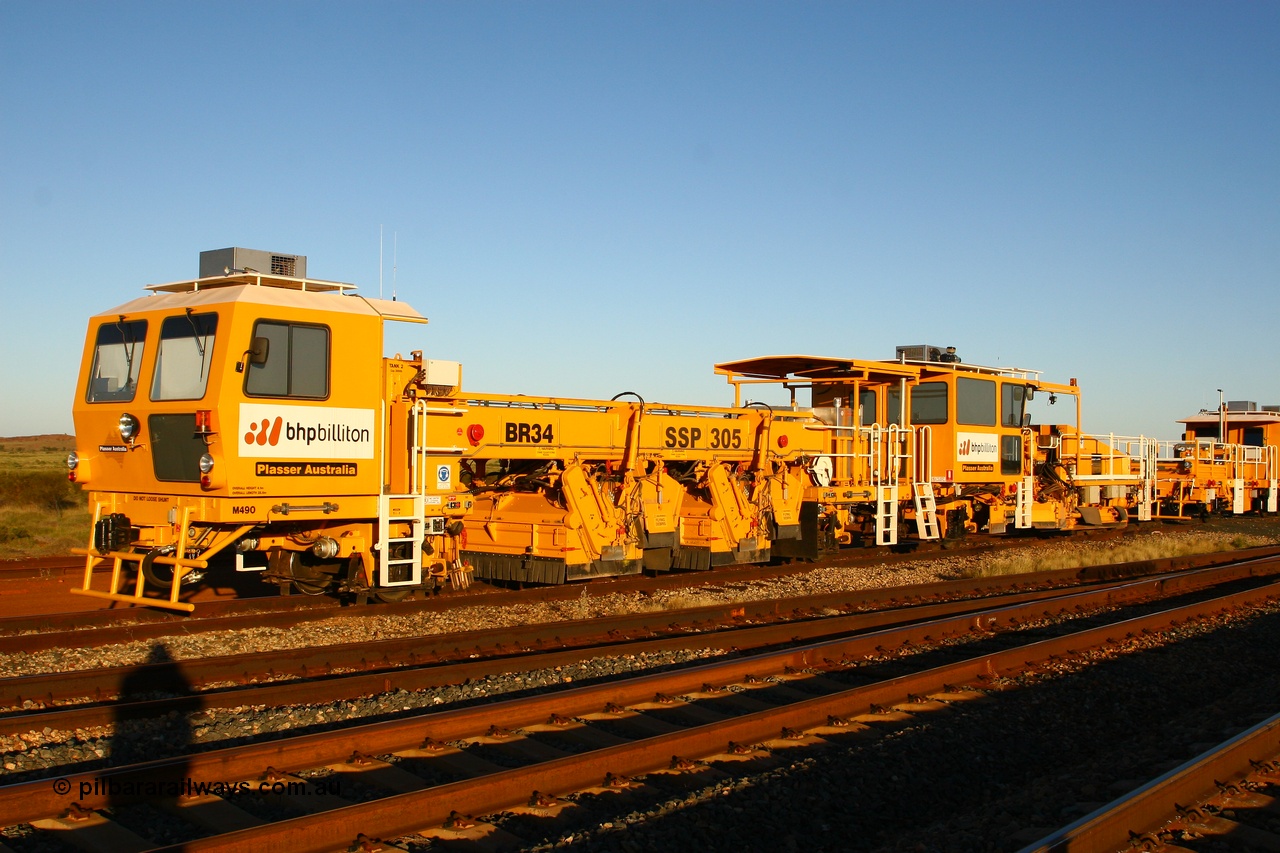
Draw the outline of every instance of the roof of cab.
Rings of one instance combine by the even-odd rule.
[[[285,307],[344,312],[407,322],[426,323],[427,319],[406,303],[355,295],[356,286],[352,284],[251,273],[234,274],[145,286],[152,294],[137,298],[97,316],[116,315],[173,308],[193,308],[232,303],[251,303]]]
[[[1280,423],[1280,412],[1265,410],[1246,411],[1228,410],[1224,415],[1229,425],[1263,425]],[[1221,417],[1218,411],[1203,411],[1195,415],[1180,420],[1177,422],[1189,425],[1215,425],[1219,423]]]

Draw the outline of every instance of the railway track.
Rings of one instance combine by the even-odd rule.
[[[71,556],[50,556],[0,560],[0,578],[35,577],[52,577],[75,574],[84,570],[84,559]]]
[[[1023,592],[1003,591],[977,599],[957,596],[948,602],[857,612],[868,606],[859,594],[839,593],[782,601],[709,606],[674,612],[632,614],[506,629],[498,639],[492,632],[474,631],[428,637],[410,637],[174,662],[167,660],[135,666],[12,677],[0,680],[0,710],[0,734],[17,734],[32,729],[74,730],[174,712],[253,705],[316,704],[396,690],[413,691],[479,678],[497,668],[516,673],[578,663],[586,654],[635,655],[697,650],[726,654],[838,634],[854,634],[906,623],[922,624],[921,632],[906,636],[906,642],[965,632],[972,613],[981,612],[992,623],[1051,617],[1264,576],[1279,569],[1271,560],[1253,559],[1134,580],[1109,581],[1069,587],[1049,586]],[[180,696],[152,698],[162,686],[180,684]],[[148,698],[135,698],[141,684]],[[964,584],[962,591],[971,595],[977,591]]]
[[[368,611],[347,607],[328,597],[291,596],[203,603],[195,616],[142,608],[0,617],[0,654],[35,651],[65,647],[85,647],[246,628],[290,629],[313,622],[359,612],[398,617],[446,611],[456,607],[482,605],[501,607],[537,602],[569,602],[584,596],[635,593],[642,594],[707,585],[728,586],[805,573],[819,567],[880,566],[947,558],[955,552],[932,551],[922,554],[842,555],[814,564],[779,566],[743,566],[706,573],[683,573],[653,577],[615,579],[587,585],[553,586],[519,590],[504,590],[483,585],[422,600],[378,604]],[[1168,571],[1192,563],[1191,558],[1167,558],[1128,564],[1121,568],[1090,567],[1085,569],[1027,573],[1008,580],[994,578],[918,584],[908,588],[870,589],[861,591],[861,599],[867,606],[896,603],[906,595],[918,600],[995,592],[1005,588],[1026,588],[1046,584],[1069,584],[1084,579],[1105,577],[1108,571],[1131,575]],[[992,543],[975,546],[969,553],[979,554],[1010,546]]]
[[[1184,844],[1210,843],[1217,850],[1275,850],[1280,842],[1272,819],[1280,799],[1280,717],[1279,713],[1112,802],[1024,850],[1020,853],[1064,853],[1082,850],[1119,850],[1129,847],[1145,850],[1185,850]]]
[[[836,742],[867,722],[884,723],[883,709],[903,702],[907,716],[979,696],[1007,672],[1079,655],[1090,645],[1145,631],[1154,632],[1219,609],[1275,595],[1274,589],[1240,591],[1232,595],[1008,648],[1031,634],[1025,628],[1054,620],[1045,613],[1093,612],[1124,599],[1182,593],[1225,571],[1240,576],[1275,571],[1257,566],[1194,572],[1073,593],[1057,592],[1057,603],[992,601],[979,613],[947,615],[867,634],[867,625],[835,624],[867,618],[855,615],[800,623],[825,624],[821,640],[798,638],[796,625],[738,628],[735,638],[759,631],[755,641],[739,643],[736,655],[691,668],[512,699],[493,704],[197,754],[158,763],[67,775],[68,790],[85,795],[71,818],[84,817],[91,823],[58,816],[71,805],[45,779],[0,789],[0,823],[35,819],[43,833],[78,832],[81,840],[122,829],[119,823],[88,811],[133,808],[118,793],[146,780],[217,779],[297,789],[294,797],[198,798],[169,804],[198,825],[197,806],[213,812],[239,809],[243,835],[191,840],[205,830],[186,830],[187,850],[236,843],[249,850],[287,832],[289,849],[329,849],[339,842],[334,826],[363,831],[366,840],[414,832],[455,840],[510,832],[492,824],[442,826],[451,811],[480,814],[535,801],[511,814],[539,816],[526,820],[554,825],[561,814],[579,808],[544,792],[594,795],[608,772],[615,778],[657,771],[677,756],[675,776],[719,775],[736,765],[769,765],[797,745]],[[265,814],[281,811],[325,809],[308,817],[263,824]],[[385,795],[362,805],[347,805],[353,791]],[[746,655],[744,650],[786,642],[791,648]],[[670,718],[684,716],[698,725],[681,728]],[[619,732],[631,729],[643,736],[634,741]],[[456,780],[442,786],[428,783],[441,777]],[[972,653],[993,642],[1003,648]],[[746,747],[726,749],[726,738]],[[914,660],[915,672],[898,671]],[[479,663],[492,672],[494,661]]]
[[[738,583],[752,579],[767,579],[806,572],[816,567],[890,565],[952,557],[963,554],[978,555],[1009,549],[1035,547],[1042,543],[1032,538],[975,536],[943,546],[932,541],[901,549],[872,548],[841,552],[811,563],[722,567],[712,572],[677,572],[656,576],[630,576],[602,579],[585,584],[524,588],[514,597],[511,590],[479,582],[464,591],[445,589],[439,599],[450,602],[468,600],[476,595],[507,594],[509,601],[538,601],[563,600],[580,594],[584,585],[598,590],[619,591],[677,588],[705,583]],[[289,621],[303,613],[321,619],[352,604],[329,596],[246,594],[231,599],[201,600],[194,613],[181,613],[155,608],[114,606],[106,602],[98,609],[59,613],[56,605],[66,597],[61,593],[41,611],[17,616],[0,617],[0,636],[147,625],[195,625],[207,619],[220,619],[239,615],[267,620],[279,619],[281,625],[296,624]],[[0,581],[17,578],[78,577],[83,571],[83,558],[49,557],[20,560],[0,560]],[[1079,531],[1068,535],[1073,539],[1107,540],[1149,533],[1136,529]],[[387,604],[376,604],[377,612],[410,612],[425,602],[409,600],[399,609],[385,610]],[[261,593],[262,584],[250,587]]]

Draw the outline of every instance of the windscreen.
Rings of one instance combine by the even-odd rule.
[[[217,320],[217,314],[187,314],[167,318],[163,321],[151,394],[152,401],[201,399],[205,394],[213,352]]]
[[[145,320],[126,321],[121,319],[116,321],[106,321],[98,330],[86,399],[91,403],[132,401],[135,395],[143,355],[147,324]]]

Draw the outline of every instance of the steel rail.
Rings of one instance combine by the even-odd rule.
[[[1280,756],[1280,714],[1277,714],[1150,782],[1100,808],[1069,825],[1022,849],[1021,853],[1110,853],[1130,847],[1132,838],[1150,834],[1174,819],[1177,812],[1194,803],[1204,803],[1220,793],[1220,781],[1229,781],[1249,775],[1256,764]]]
[[[668,767],[672,756],[701,756],[723,752],[726,742],[754,743],[778,738],[783,729],[813,729],[832,719],[869,712],[873,706],[901,702],[913,695],[938,691],[955,682],[967,683],[1003,671],[1025,669],[1045,660],[1086,646],[1112,644],[1120,631],[1133,635],[1277,597],[1279,589],[1261,589],[1238,593],[1215,600],[1036,643],[864,687],[860,687],[669,734],[650,737],[581,755],[571,756],[266,825],[195,840],[165,850],[251,852],[279,845],[298,851],[330,850],[337,839],[355,839],[355,832],[372,837],[387,838],[442,824],[456,810],[481,815],[528,801],[530,791],[563,793],[599,785],[607,773],[632,777]],[[802,668],[830,658],[833,646],[819,651],[817,646],[792,658]],[[451,740],[465,735],[463,730],[441,725],[434,737]],[[513,721],[490,706],[484,710],[510,728]],[[474,735],[477,729],[469,727],[465,733]]]
[[[501,643],[493,646],[493,632],[481,631],[288,650],[249,657],[238,656],[13,678],[0,680],[0,703],[15,707],[28,700],[51,704],[55,699],[93,697],[97,703],[0,715],[0,735],[46,728],[73,730],[169,713],[240,706],[322,703],[395,690],[419,690],[492,674],[495,664],[515,673],[580,662],[584,653],[621,655],[697,649],[742,650],[851,634],[915,621],[921,627],[910,639],[920,643],[933,632],[956,633],[966,630],[973,613],[982,612],[993,625],[1195,591],[1219,584],[1280,573],[1280,558],[1252,560],[1133,581],[1116,581],[1080,589],[1026,592],[979,601],[969,600],[844,616],[812,616],[845,600],[842,594],[807,598],[789,611],[794,621],[781,621],[792,602],[757,602],[752,610],[743,605],[719,605],[676,613],[642,614],[504,629]],[[204,683],[234,681],[248,683],[260,678],[298,678],[246,687],[214,689],[159,699],[101,702],[107,696],[120,696],[130,684],[176,685],[184,691]],[[637,634],[652,635],[649,639],[620,642]],[[340,675],[329,675],[336,669],[354,670]],[[747,627],[762,621],[771,625]]]
[[[362,615],[366,611],[338,605],[329,599],[292,596],[208,603],[216,609],[234,611],[224,616],[196,616],[141,609],[126,611],[94,611],[43,616],[0,618],[0,654],[47,650],[71,645],[82,648],[110,644],[249,627],[291,627],[324,619]],[[1158,574],[1203,566],[1222,565],[1253,557],[1280,556],[1280,547],[1270,546],[1229,552],[1031,573],[1012,576],[941,581],[917,585],[878,588],[846,593],[868,607],[952,597],[1002,594],[1011,590]],[[425,600],[380,604],[366,612],[371,615],[392,616],[439,612],[462,606],[503,606],[540,601],[569,601],[579,599],[584,590],[604,595],[627,591],[648,592],[658,589],[684,588],[694,581],[720,586],[749,582],[760,577],[749,569],[737,569],[713,574],[683,574],[657,578],[629,578],[587,586],[561,586],[518,591],[490,590],[473,594],[446,595]],[[776,572],[779,576],[807,572],[816,565]],[[109,624],[129,618],[130,625]]]
[[[28,577],[49,578],[61,576],[75,576],[83,572],[85,562],[83,558],[67,556],[49,556],[7,560],[0,560],[0,577],[6,578],[19,577]]]
[[[34,616],[0,617],[0,652],[58,648],[59,638],[44,636],[49,631],[74,631],[81,644],[122,641],[160,635],[165,626],[178,626],[185,634],[262,624],[248,620],[262,619],[285,626],[300,621],[361,612],[326,596],[298,595],[279,597],[266,596],[252,599],[201,603],[201,615],[142,608],[70,612]],[[677,572],[655,577],[630,576],[598,579],[590,584],[568,584],[517,590],[502,590],[477,583],[465,592],[449,591],[440,596],[422,600],[378,604],[372,613],[387,615],[437,611],[477,603],[498,605],[573,600],[585,590],[602,594],[682,588],[709,583],[716,585],[740,583],[805,573],[815,568],[884,565],[943,558],[961,552],[931,552],[850,557],[844,554],[813,563],[787,566],[744,566],[717,568],[715,572]],[[9,644],[12,636],[30,639],[38,632],[35,648],[21,646],[21,639]],[[970,548],[966,553],[981,553],[997,549],[995,544],[986,544]],[[275,616],[276,610],[288,614],[301,610],[309,614],[290,620],[289,616]],[[128,625],[116,624],[127,619]]]
[[[346,612],[349,605],[333,597],[301,595],[276,596],[268,594],[258,597],[226,601],[200,602],[200,614],[182,613],[143,607],[43,614],[32,616],[0,617],[0,643],[12,635],[58,630],[71,631],[126,628],[144,624],[195,626],[189,630],[222,630],[217,626],[203,627],[206,622],[217,619],[234,619],[239,613],[249,617],[281,611]],[[603,593],[659,589],[679,589],[694,583],[734,583],[799,574],[820,566],[848,566],[889,564],[942,558],[949,555],[933,551],[925,553],[881,553],[878,549],[875,554],[834,555],[814,563],[779,566],[749,565],[717,568],[715,572],[675,572],[660,576],[627,576],[596,579],[588,586]],[[502,590],[477,581],[466,591],[450,591],[427,600],[377,604],[375,613],[384,614],[444,609],[473,598],[500,596],[500,603],[567,600],[581,594],[584,584],[567,584],[514,591]],[[975,544],[962,551],[949,552],[975,554],[1026,543],[999,542]],[[83,572],[83,559],[77,563],[77,572]],[[20,575],[18,566],[10,570]]]
[[[87,784],[94,792],[78,800],[80,810],[106,807],[111,799],[94,782],[165,784],[185,778],[256,779],[268,768],[291,770],[341,763],[357,751],[373,755],[415,748],[426,738],[447,741],[474,735],[492,725],[512,728],[545,722],[552,714],[573,717],[650,700],[657,694],[698,693],[707,683],[734,683],[771,673],[841,667],[843,662],[887,654],[885,642],[891,636],[894,650],[944,638],[936,625],[824,641],[790,649],[718,661],[669,672],[652,673],[620,682],[606,683],[279,740],[222,749],[136,765],[65,775],[66,790],[79,791]],[[941,689],[950,684],[964,684],[1011,669],[1023,669],[1055,657],[1076,654],[1080,649],[1229,609],[1280,597],[1280,584],[1270,585],[984,655],[839,693],[844,699],[824,698],[806,701],[766,716],[752,715],[749,728],[727,736],[735,740],[754,740],[776,734],[780,726],[814,725],[832,715],[847,715]],[[415,827],[430,825],[442,803],[479,812],[490,809],[485,799],[474,805],[470,789],[453,789],[439,800],[400,800],[384,808],[376,803],[336,810],[371,833],[385,836],[412,829],[393,821],[412,813]],[[0,826],[58,813],[70,806],[67,796],[60,796],[46,779],[0,787]],[[610,771],[631,775],[654,769],[650,761],[654,755],[680,753],[681,743],[659,741],[656,751],[609,755]],[[557,763],[518,777],[526,798],[532,789],[561,791],[571,788]],[[1022,611],[1015,606],[960,622],[959,631],[986,633]],[[311,843],[332,846],[335,838],[353,836],[355,823],[328,824]],[[302,829],[290,820],[288,832]],[[290,840],[289,849],[304,849]]]

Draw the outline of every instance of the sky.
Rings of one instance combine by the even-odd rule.
[[[144,285],[196,277],[199,251],[234,246],[306,255],[308,274],[405,300],[431,319],[428,326],[395,325],[388,350],[462,362],[464,386],[474,391],[601,398],[632,390],[650,401],[727,405],[733,398],[714,363],[775,353],[892,359],[897,344],[955,346],[965,362],[1041,370],[1046,381],[1080,381],[1086,431],[1177,438],[1177,420],[1228,399],[1280,405],[1276,323],[1280,313],[1280,2],[646,2],[112,3],[0,0],[0,358],[5,366],[0,436],[67,432],[88,317],[142,295]]]

